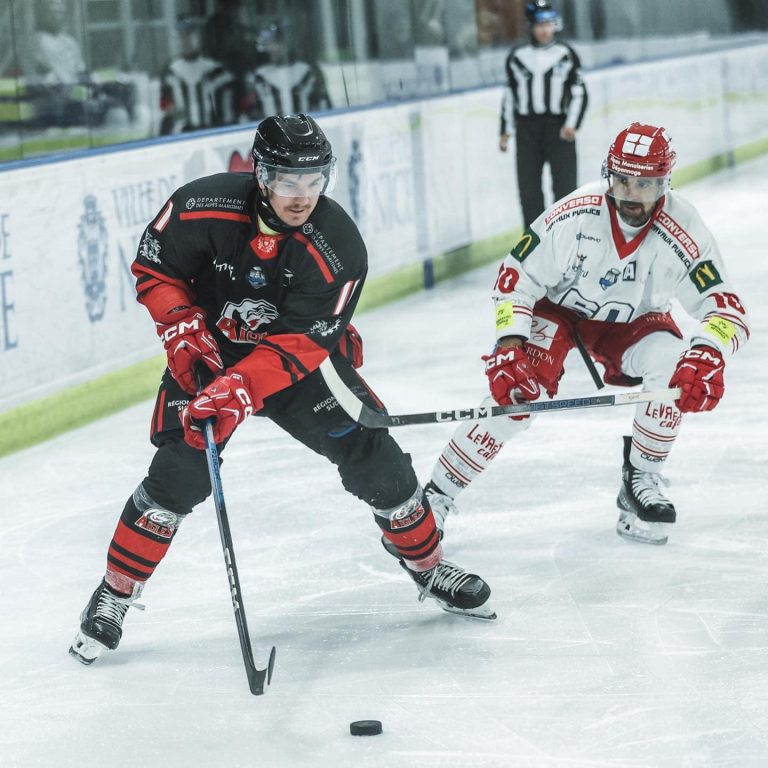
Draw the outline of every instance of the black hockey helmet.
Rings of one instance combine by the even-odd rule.
[[[530,24],[545,23],[550,23],[559,24],[560,18],[557,12],[547,0],[532,0],[526,4],[525,11],[525,15]]]
[[[270,183],[278,173],[304,174],[309,173],[322,173],[326,180],[322,192],[330,191],[331,184],[335,177],[335,167],[336,159],[333,155],[331,145],[323,132],[312,117],[304,114],[296,115],[272,116],[263,120],[257,127],[252,149],[254,172],[257,178],[264,186],[271,187]]]

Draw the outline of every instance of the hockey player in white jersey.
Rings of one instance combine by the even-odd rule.
[[[567,354],[580,339],[591,359],[602,365],[606,384],[631,386],[642,382],[645,388],[681,387],[681,396],[674,403],[651,402],[637,405],[629,436],[624,437],[623,466],[617,504],[619,509],[618,534],[634,540],[658,545],[667,542],[667,526],[676,520],[676,509],[662,489],[662,470],[681,428],[683,413],[713,410],[723,396],[725,363],[750,337],[747,312],[729,280],[717,245],[692,204],[670,188],[670,174],[677,158],[664,128],[635,123],[618,133],[603,164],[603,181],[587,185],[558,201],[534,221],[502,263],[493,292],[496,314],[496,347],[484,358],[491,394],[483,404],[510,404],[556,394]],[[435,513],[441,517],[456,509],[453,499],[488,466],[507,440],[531,426],[532,416],[464,422],[456,431],[436,463],[427,488]],[[669,310],[673,298],[699,323],[689,339],[684,339]]]

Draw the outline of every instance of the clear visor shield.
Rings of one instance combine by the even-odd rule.
[[[618,202],[637,203],[645,205],[652,204],[661,198],[670,187],[670,175],[654,177],[646,176],[631,176],[608,172],[606,176],[608,183],[608,192]]]
[[[336,160],[334,156],[330,162],[322,166],[310,167],[301,169],[270,165],[265,163],[258,163],[257,168],[257,180],[274,194],[284,197],[302,198],[307,197],[316,197],[322,194],[330,193],[334,188],[336,180]]]

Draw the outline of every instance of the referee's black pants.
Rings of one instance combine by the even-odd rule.
[[[564,116],[534,115],[532,116],[516,116],[516,157],[518,184],[525,228],[529,226],[545,209],[542,185],[543,164],[549,163],[552,180],[554,199],[558,200],[573,191],[577,185],[577,167],[575,142],[563,141],[558,134],[565,121]]]

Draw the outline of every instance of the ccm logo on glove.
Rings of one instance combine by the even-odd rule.
[[[515,347],[507,349],[496,349],[491,355],[487,355],[482,358],[486,365],[486,374],[489,380],[490,391],[495,401],[500,405],[510,405],[525,401],[536,400],[540,395],[540,387],[532,368],[530,360],[522,347]]]
[[[215,340],[205,325],[205,316],[202,310],[193,307],[188,309],[179,319],[172,323],[156,323],[157,331],[166,349],[169,370],[182,389],[191,394],[197,391],[194,372],[196,364],[203,363],[214,375],[223,371],[223,363]]]
[[[704,345],[696,345],[682,354],[669,383],[670,387],[680,387],[682,396],[675,402],[682,412],[700,412],[714,409],[724,394],[724,361],[720,350]]]
[[[204,423],[210,419],[216,444],[224,442],[242,421],[264,405],[260,400],[255,407],[250,393],[246,387],[240,374],[234,373],[227,376],[220,376],[202,390],[198,396],[191,401],[183,411],[181,419],[184,430],[184,439],[190,446],[201,450],[205,450],[205,440],[202,431]]]

